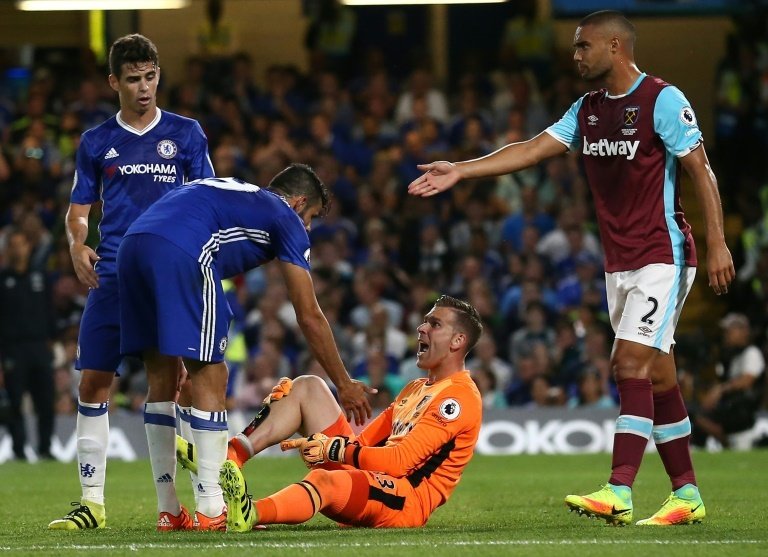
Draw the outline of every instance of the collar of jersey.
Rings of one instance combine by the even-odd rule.
[[[606,97],[612,99],[618,99],[629,95],[635,91],[638,87],[647,74],[643,71],[637,79],[626,93],[618,95],[611,95],[606,92]]]
[[[162,112],[158,107],[156,110],[156,116],[148,126],[142,130],[139,130],[131,126],[121,119],[121,114],[122,110],[117,113],[116,118],[117,123],[125,130],[136,135],[141,136],[147,133],[157,126],[161,119]]]

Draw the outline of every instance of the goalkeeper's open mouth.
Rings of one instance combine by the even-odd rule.
[[[428,350],[429,346],[428,344],[422,341],[418,341],[417,357],[423,354]]]

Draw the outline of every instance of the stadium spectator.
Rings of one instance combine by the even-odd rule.
[[[493,379],[494,389],[498,389],[501,393],[505,390],[511,381],[513,376],[512,367],[503,359],[498,357],[497,352],[497,346],[492,331],[486,329],[479,339],[472,353],[472,357],[468,360],[467,365],[468,369],[475,370],[486,370],[493,374]]]
[[[479,392],[482,399],[482,404],[484,409],[500,409],[507,408],[506,400],[503,391],[498,388],[496,377],[493,372],[488,368],[482,365],[471,370],[471,376]]]
[[[716,368],[718,382],[707,389],[699,410],[693,413],[693,431],[692,442],[699,446],[705,446],[707,437],[711,436],[724,447],[730,448],[732,435],[752,429],[756,421],[756,414],[762,400],[765,369],[765,359],[761,349],[752,342],[752,333],[748,317],[739,313],[729,313],[720,322],[723,332],[720,359]]]
[[[26,460],[26,431],[25,414],[22,410],[24,394],[29,393],[33,402],[37,427],[37,441],[36,456],[40,459],[52,459],[50,448],[54,422],[53,356],[51,346],[54,335],[54,325],[50,278],[44,267],[35,267],[32,262],[33,246],[28,236],[19,230],[9,233],[4,256],[0,258],[6,263],[0,266],[0,372],[4,377],[4,385],[9,397],[11,410],[9,424],[14,456],[19,460]]]
[[[569,398],[567,404],[569,408],[612,408],[616,406],[615,402],[609,394],[605,392],[603,382],[598,371],[591,369],[586,369],[581,375],[578,381],[577,390],[577,394]]]
[[[645,525],[672,525],[702,521],[705,515],[689,452],[690,425],[676,377],[673,352],[674,331],[685,298],[680,293],[691,289],[697,261],[689,224],[683,219],[677,183],[681,166],[690,175],[705,216],[709,283],[717,296],[726,292],[736,273],[724,237],[722,212],[717,185],[704,149],[696,116],[680,90],[640,71],[634,61],[635,28],[620,12],[600,11],[581,19],[574,37],[574,59],[581,75],[592,86],[603,87],[577,100],[561,120],[531,140],[508,145],[486,157],[456,164],[443,161],[419,166],[425,173],[409,185],[410,194],[430,197],[448,189],[464,177],[473,178],[512,172],[574,149],[582,150],[582,159],[595,200],[604,248],[611,322],[618,333],[610,361],[621,396],[620,414],[614,438],[612,472],[607,484],[597,492],[584,496],[568,495],[566,505],[580,513],[602,518],[613,525],[632,522],[631,490],[648,441],[652,434],[674,491],[655,515],[638,523]],[[656,234],[634,225],[638,218],[659,224]],[[607,119],[624,123],[610,131],[593,123]],[[662,192],[672,192],[664,205],[650,201],[651,189],[662,199]],[[674,161],[674,173],[670,177],[668,161]],[[679,215],[673,220],[665,217],[671,210]],[[678,423],[685,423],[683,432],[676,430]],[[647,110],[654,118],[638,116]],[[633,129],[631,141],[623,132]],[[619,193],[615,183],[626,184]]]

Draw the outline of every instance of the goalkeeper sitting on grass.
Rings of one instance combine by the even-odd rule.
[[[245,532],[261,524],[305,522],[319,512],[343,525],[374,527],[415,527],[424,525],[433,511],[448,500],[472,454],[481,425],[481,398],[464,364],[465,356],[479,338],[482,328],[477,310],[467,303],[442,295],[418,328],[417,365],[427,372],[427,377],[410,382],[389,406],[356,437],[326,384],[314,375],[281,380],[249,426],[230,441],[228,459],[221,468],[220,481],[228,508],[227,531]],[[309,436],[280,443],[283,450],[297,449],[310,470],[303,480],[265,498],[252,502],[241,471],[243,464],[254,455],[296,432]],[[178,436],[177,445],[179,461],[188,468],[195,469],[195,448]]]

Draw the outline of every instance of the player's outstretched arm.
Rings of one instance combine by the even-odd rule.
[[[716,178],[712,170],[703,145],[701,145],[680,159],[683,166],[692,179],[698,200],[703,210],[706,228],[705,233],[707,252],[707,269],[709,285],[717,295],[725,294],[736,275],[731,254],[725,242],[722,209]]]
[[[65,222],[66,233],[69,244],[71,257],[76,275],[81,282],[91,288],[98,288],[98,276],[94,269],[94,265],[99,258],[95,251],[85,244],[88,233],[88,217],[91,206],[71,203],[67,212]]]
[[[408,191],[411,195],[429,197],[451,188],[460,180],[502,175],[524,169],[539,163],[543,160],[567,152],[566,146],[547,133],[542,132],[531,140],[509,144],[494,152],[481,158],[453,163],[444,160],[417,166],[424,174],[409,184]]]
[[[372,410],[366,393],[377,393],[376,389],[371,388],[359,381],[351,379],[339,355],[331,329],[317,302],[310,273],[306,269],[290,263],[279,261],[280,267],[288,289],[289,297],[296,311],[298,323],[309,344],[313,354],[337,388],[340,405],[344,408],[348,419],[354,418],[356,424],[361,425],[371,416]]]

